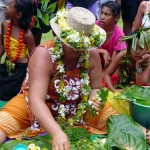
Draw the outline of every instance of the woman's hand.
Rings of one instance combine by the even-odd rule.
[[[137,65],[141,65],[143,62],[147,62],[150,63],[150,54],[146,54],[144,55],[143,55],[141,59],[138,61],[137,60]]]
[[[98,93],[99,89],[93,89],[90,94],[90,99],[92,102],[92,106],[97,112],[100,111],[103,105],[102,101],[98,100],[97,97],[97,91]]]
[[[105,55],[103,55],[105,63],[105,68],[107,68],[111,62],[111,58],[108,52],[106,50],[104,54]]]
[[[70,150],[70,143],[69,139],[66,134],[62,131],[61,133],[54,134],[56,135],[53,137],[52,144],[52,150]]]
[[[104,104],[103,105],[102,101],[95,100],[94,102],[93,100],[93,104],[92,106],[98,113],[100,111]]]

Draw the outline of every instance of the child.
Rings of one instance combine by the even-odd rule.
[[[117,88],[119,88],[123,86],[127,86],[134,83],[134,81],[137,85],[144,86],[149,84],[150,76],[150,56],[149,51],[150,53],[149,47],[150,49],[149,39],[150,37],[148,32],[143,30],[144,29],[140,29],[137,31],[133,32],[130,36],[126,36],[121,39],[126,40],[127,40],[128,44],[128,48],[127,52],[125,51],[120,52],[116,57],[114,60],[106,70],[104,74],[104,77],[106,84],[111,91],[113,92],[117,91]],[[113,85],[111,77],[115,72],[117,77],[118,75],[118,80],[115,85]]]
[[[110,62],[109,56],[110,55],[111,59],[112,57],[112,62],[113,60],[119,51],[126,49],[126,45],[125,42],[119,42],[120,38],[120,37],[124,35],[123,31],[116,25],[116,22],[119,20],[120,16],[120,7],[116,2],[112,1],[108,1],[102,5],[102,7],[100,15],[100,21],[95,22],[106,31],[107,37],[105,42],[100,48],[102,49],[99,49],[99,53],[104,55],[105,65],[106,66],[108,66]],[[100,50],[103,49],[105,50]],[[108,52],[109,54],[108,56]]]
[[[34,41],[33,36],[29,28],[30,23],[33,12],[33,5],[32,0],[10,0],[10,4],[7,6],[6,11],[6,16],[11,19],[10,20],[6,20],[2,22],[2,33],[3,37],[2,41],[3,45],[3,49],[0,50],[0,57],[2,56],[5,51],[6,53],[6,58],[4,64],[0,64],[0,99],[3,100],[8,100],[15,96],[19,91],[20,89],[26,73],[27,65],[29,58],[28,54],[30,54],[34,47]]]

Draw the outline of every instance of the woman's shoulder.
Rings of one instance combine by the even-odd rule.
[[[31,53],[30,58],[33,54],[34,53],[36,52],[34,51],[40,51],[38,53],[41,55],[43,55],[48,52],[49,52],[49,48],[53,47],[54,43],[54,41],[53,40],[49,40],[49,41],[44,42],[39,45],[33,49],[35,50],[32,51],[32,55]],[[46,48],[47,52],[45,50]]]

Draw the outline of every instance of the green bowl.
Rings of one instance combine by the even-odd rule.
[[[150,129],[150,106],[146,106],[146,105],[139,104],[133,101],[130,101],[130,112],[131,116],[136,122],[145,127],[148,129]]]

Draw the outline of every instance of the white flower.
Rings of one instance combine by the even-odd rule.
[[[87,48],[89,47],[91,43],[90,42],[89,38],[86,36],[84,38],[84,47]]]
[[[62,65],[58,65],[57,67],[57,71],[58,69],[60,73],[64,73],[65,72],[63,63]]]
[[[94,102],[90,100],[88,101],[89,105],[92,105],[93,103]]]
[[[80,37],[79,32],[75,32],[75,33],[69,35],[65,38],[70,42],[73,42],[78,43],[80,41]]]
[[[28,150],[33,150],[35,148],[35,144],[31,143],[33,144],[29,144],[28,146]]]
[[[79,95],[80,83],[78,79],[73,80],[71,79],[67,82],[68,84],[66,87],[68,91],[67,100],[74,100],[78,99]]]
[[[66,18],[68,14],[68,10],[63,9],[63,10],[58,11],[56,15],[57,18],[60,18],[65,17]]]
[[[65,117],[65,112],[66,110],[64,105],[62,104],[60,104],[58,112],[59,113],[61,117]]]

